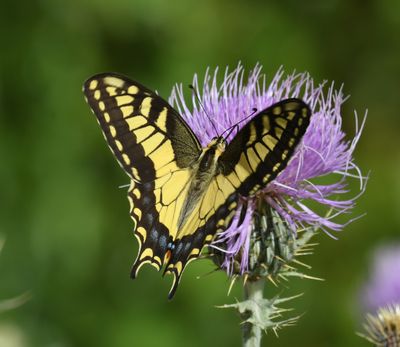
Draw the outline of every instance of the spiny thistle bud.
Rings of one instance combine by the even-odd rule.
[[[287,221],[280,216],[278,212],[265,202],[261,200],[257,210],[253,215],[253,226],[250,235],[249,254],[245,255],[239,251],[232,260],[232,269],[228,269],[232,275],[242,275],[242,262],[248,260],[248,267],[246,273],[246,278],[250,280],[256,280],[263,276],[272,279],[277,276],[292,275],[295,273],[294,268],[288,264],[293,261],[295,257],[302,254],[302,252],[309,251],[308,242],[315,233],[315,229],[311,227],[296,234],[289,227]],[[223,267],[226,255],[226,253],[215,247],[212,251],[212,257],[214,261],[219,267]]]

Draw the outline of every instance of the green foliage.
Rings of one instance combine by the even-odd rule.
[[[16,346],[171,346],[240,345],[239,318],[227,310],[218,310],[214,307],[232,300],[226,298],[228,282],[222,273],[195,278],[212,270],[211,261],[200,261],[190,265],[173,302],[165,300],[170,283],[151,269],[145,269],[135,281],[129,280],[129,270],[137,251],[125,190],[117,188],[129,180],[116,164],[103,139],[98,126],[83,99],[80,87],[86,78],[100,71],[115,71],[124,73],[167,96],[175,82],[190,83],[194,72],[203,74],[207,66],[234,66],[240,59],[247,69],[259,61],[271,78],[281,64],[288,72],[308,70],[316,80],[329,79],[345,85],[345,93],[352,94],[343,111],[346,131],[352,134],[354,108],[361,114],[368,108],[369,118],[356,155],[360,167],[371,172],[371,179],[355,213],[368,215],[348,226],[336,242],[321,233],[314,254],[306,260],[313,266],[312,275],[325,278],[325,282],[291,279],[289,288],[270,289],[271,294],[283,291],[285,296],[305,293],[295,301],[295,315],[304,314],[296,326],[281,330],[279,340],[271,334],[263,340],[264,346],[363,346],[364,342],[353,333],[360,325],[357,306],[357,289],[365,275],[368,253],[377,243],[399,237],[399,157],[397,140],[400,126],[399,111],[400,40],[399,3],[391,0],[357,2],[353,1],[210,1],[103,0],[77,1],[27,0],[1,3],[0,19],[2,50],[0,57],[0,231],[8,239],[0,257],[0,300],[28,291],[33,295],[27,304],[0,315],[0,338],[7,336],[17,342]],[[230,296],[241,298],[241,289],[237,283]]]

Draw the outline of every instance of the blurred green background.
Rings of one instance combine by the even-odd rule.
[[[319,235],[315,254],[304,260],[314,268],[307,274],[322,277],[327,281],[292,280],[278,290],[284,295],[305,294],[289,305],[294,308],[292,315],[304,314],[297,325],[281,331],[278,339],[270,332],[263,340],[263,346],[363,346],[368,345],[353,333],[361,328],[357,292],[368,271],[368,257],[376,245],[399,239],[400,152],[398,146],[400,98],[400,2],[395,0],[338,1],[243,1],[79,0],[2,1],[0,6],[0,31],[2,47],[0,59],[0,236],[7,239],[0,256],[0,301],[30,290],[32,298],[22,306],[0,314],[0,343],[7,347],[38,346],[60,347],[69,346],[240,346],[240,321],[235,312],[214,308],[242,297],[239,284],[227,298],[228,281],[222,272],[196,279],[214,268],[209,261],[196,261],[187,269],[175,299],[169,303],[166,298],[170,283],[151,268],[144,268],[137,281],[129,280],[130,267],[136,256],[137,244],[132,232],[125,190],[117,187],[129,181],[113,158],[81,93],[81,85],[86,78],[98,72],[113,71],[124,73],[167,96],[175,82],[190,83],[194,73],[203,74],[208,66],[235,66],[240,59],[248,70],[259,61],[270,79],[282,64],[286,71],[309,71],[318,83],[325,79],[344,86],[344,92],[352,95],[343,108],[344,128],[350,137],[354,132],[354,109],[361,115],[368,109],[368,121],[355,155],[364,173],[371,172],[367,190],[359,200],[354,215],[368,214],[347,227],[336,241],[323,234]],[[352,188],[357,193],[358,186],[353,181]]]

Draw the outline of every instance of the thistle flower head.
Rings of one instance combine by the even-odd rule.
[[[384,308],[379,309],[376,315],[368,314],[366,318],[366,323],[364,324],[365,334],[358,334],[377,346],[388,347],[396,347],[400,345],[400,306],[396,305],[392,306],[388,306]]]
[[[364,308],[369,311],[375,311],[382,307],[389,305],[396,304],[400,305],[400,244],[380,246],[375,252],[372,260],[372,264],[368,281],[364,287],[362,293],[362,300]]]
[[[278,177],[254,196],[240,201],[238,210],[229,228],[217,236],[214,245],[217,249],[225,249],[221,266],[230,272],[243,273],[253,269],[249,261],[250,248],[254,246],[251,235],[255,225],[268,227],[273,233],[269,233],[269,250],[281,236],[285,239],[287,249],[280,249],[290,257],[294,254],[290,248],[295,234],[282,236],[282,229],[294,231],[321,228],[327,232],[340,230],[345,226],[332,220],[336,217],[349,211],[354,205],[354,198],[336,198],[347,192],[345,179],[349,176],[359,178],[361,190],[364,186],[360,171],[353,160],[353,153],[360,136],[362,127],[357,126],[355,138],[346,141],[342,128],[341,107],[346,99],[341,89],[336,90],[333,83],[324,95],[324,83],[316,85],[308,73],[293,73],[286,76],[281,68],[268,85],[266,76],[261,73],[261,65],[256,65],[246,79],[243,68],[240,64],[231,73],[227,68],[220,82],[218,68],[213,73],[207,70],[203,84],[199,82],[197,75],[194,76],[193,85],[200,95],[201,107],[193,95],[194,110],[190,111],[185,102],[182,85],[176,85],[169,100],[180,112],[198,137],[202,145],[206,146],[216,134],[209,118],[211,118],[219,135],[233,125],[239,123],[239,128],[243,127],[247,121],[238,123],[253,113],[253,109],[262,110],[281,100],[292,97],[301,99],[307,103],[312,111],[311,122],[301,142],[287,166]],[[318,215],[306,202],[313,201],[325,206],[334,212],[327,216]],[[311,179],[335,173],[333,183],[313,183]],[[228,143],[236,135],[232,133],[227,139]],[[268,254],[263,254],[261,258],[268,258]]]

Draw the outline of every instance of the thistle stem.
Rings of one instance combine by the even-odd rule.
[[[245,322],[242,326],[243,347],[257,347],[261,346],[261,342],[262,332],[260,327],[249,322]],[[253,301],[258,302],[263,299],[263,291],[265,283],[265,279],[261,278],[261,279],[255,281],[247,280],[244,286],[244,299]],[[245,312],[243,315],[244,320],[247,320],[249,317],[249,313]]]

